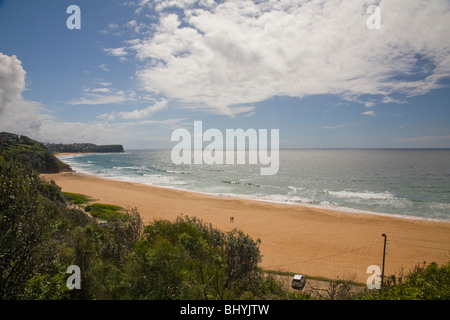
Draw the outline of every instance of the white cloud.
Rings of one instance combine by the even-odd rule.
[[[324,126],[321,128],[326,129],[337,129],[346,128],[351,126],[355,126],[351,124],[337,124],[339,125],[329,126]]]
[[[396,99],[386,96],[385,98],[384,96],[382,102],[385,103],[390,103],[403,104],[407,103],[407,101],[403,99]]]
[[[111,30],[116,30],[119,26],[119,25],[115,23],[112,23],[108,24],[107,28]]]
[[[270,1],[230,0],[221,2],[180,0],[140,1],[140,9],[151,7],[159,12],[159,21],[150,37],[131,42],[129,46],[143,63],[137,74],[143,88],[149,92],[162,95],[196,107],[211,108],[223,114],[234,115],[232,106],[249,105],[276,96],[304,97],[309,95],[326,94],[338,95],[345,99],[354,100],[363,95],[378,95],[387,96],[397,94],[408,96],[421,95],[440,87],[440,80],[450,76],[450,44],[447,39],[450,29],[450,6],[448,1],[392,0],[380,2],[382,29],[370,31],[366,26],[366,21],[369,17],[365,9],[374,2],[369,0],[303,1]],[[183,14],[168,13],[164,10],[171,7],[182,9]],[[370,100],[363,103],[369,107],[374,103]],[[422,61],[427,61],[427,68],[422,68]],[[384,102],[392,102],[392,98],[385,98]],[[116,53],[125,54],[125,50]]]
[[[247,116],[254,114],[255,106],[251,105],[235,105],[227,107],[226,113],[222,112],[225,110],[214,107],[216,106],[211,106],[204,104],[191,104],[180,104],[177,108],[183,109],[192,110],[200,112],[203,112],[215,114],[225,114],[231,117],[233,117],[239,114],[243,114]]]
[[[186,118],[169,118],[171,119],[157,120],[151,119],[147,119],[141,120],[137,122],[126,122],[122,124],[125,126],[135,127],[136,125],[140,125],[149,126],[149,125],[161,127],[165,127],[172,130],[179,128],[181,127],[179,126],[187,126],[192,125],[189,121],[188,123]]]
[[[130,112],[119,112],[118,115],[123,118],[126,119],[140,119],[145,118],[150,116],[154,113],[162,110],[167,109],[167,102],[166,100],[162,100],[157,102],[153,105],[151,105],[143,109],[137,110],[137,109]]]
[[[67,104],[76,105],[98,105],[103,104],[118,103],[123,102],[127,100],[125,96],[126,95],[120,94],[111,95],[95,94],[89,94],[84,97],[80,97],[79,99],[67,102],[66,101]]]
[[[109,83],[102,83],[106,86],[98,88],[85,88],[82,97],[66,102],[67,104],[74,105],[97,105],[115,103],[119,103],[124,102],[128,100],[128,98],[124,91],[111,88],[108,89]]]
[[[120,47],[118,48],[107,48],[103,50],[106,52],[107,52],[107,54],[114,56],[123,56],[127,55],[127,53],[124,48]]]
[[[120,62],[121,61],[125,61],[126,60],[125,56],[129,55],[128,54],[125,49],[126,48],[120,47],[118,48],[107,48],[103,49],[108,55],[113,56],[119,57]]]
[[[167,100],[163,99],[163,100],[155,102],[154,104],[142,109],[136,109],[132,111],[115,112],[107,113],[100,115],[99,118],[109,121],[113,121],[118,118],[130,120],[137,120],[146,118],[152,115],[156,112],[161,111],[167,109]]]
[[[370,108],[374,107],[376,105],[375,101],[367,101],[365,102],[364,103],[365,107]]]
[[[0,84],[1,82],[0,91],[0,116],[8,106],[22,99],[21,93],[25,88],[25,72],[22,67],[20,62],[15,55],[11,56],[4,55],[3,53],[0,53]]]
[[[111,89],[109,88],[96,88],[89,90],[93,92],[109,93],[111,92]]]
[[[131,20],[126,23],[126,27],[130,28],[134,28],[138,25],[137,24],[136,20]]]
[[[121,143],[132,148],[151,147],[157,146],[163,148],[170,142],[170,132],[165,132],[183,124],[184,118],[175,118],[163,120],[141,119],[133,119],[133,112],[129,113],[127,118],[138,121],[118,122],[112,123],[104,119],[84,122],[76,121],[62,121],[56,118],[38,102],[24,100],[22,93],[26,88],[26,73],[17,57],[4,55],[0,51],[0,131],[12,132],[18,134],[23,134],[42,142],[70,143],[77,142],[90,142],[100,144],[112,144]],[[121,90],[117,90],[111,87],[111,83],[105,82],[97,82],[103,87],[87,88],[83,91],[86,97],[77,102],[87,102],[91,99],[90,103],[106,102],[108,98],[112,100],[122,100],[132,96],[132,93],[126,94]],[[150,114],[164,109],[167,101],[161,100],[148,107],[141,115]],[[123,117],[128,115],[124,112]]]
[[[108,82],[98,82],[98,84],[102,86],[107,87],[112,85],[112,83]]]
[[[139,141],[147,141],[151,147],[151,142],[169,141],[169,137],[165,139],[157,136],[157,131],[150,139],[148,135],[148,127],[142,131],[134,127],[132,123],[110,123],[106,121],[90,121],[86,122],[72,121],[62,121],[55,118],[38,102],[24,100],[22,93],[26,88],[26,73],[21,64],[20,60],[15,56],[8,56],[0,52],[0,130],[25,135],[42,142],[72,143],[77,142],[90,142],[102,144],[117,143],[127,143],[135,147],[139,146]],[[167,121],[157,121],[146,123],[160,129],[158,125],[167,128],[177,124],[184,119],[171,119]],[[120,90],[111,90],[116,95],[108,98],[122,100],[126,94]],[[86,89],[86,93],[94,95],[92,92],[108,93],[105,87],[100,88]],[[93,97],[91,103],[97,103],[102,99],[104,103],[108,97],[99,98]],[[100,83],[104,86],[110,86],[110,83]],[[87,97],[82,102],[88,102]]]
[[[371,110],[373,111],[368,111],[361,113],[363,115],[376,116],[375,111]]]
[[[102,64],[98,65],[98,68],[104,71],[110,71],[106,64]]]
[[[104,29],[99,31],[100,33],[107,34],[117,34],[117,30],[118,30],[120,26],[118,24],[114,23],[109,23]]]
[[[25,89],[25,79],[26,71],[22,68],[21,61],[14,55],[8,56],[0,52],[0,131],[11,131],[15,132],[18,128],[22,134],[28,134],[40,128],[43,121],[48,117],[44,115],[44,108],[39,102],[27,101],[23,98],[22,93]]]

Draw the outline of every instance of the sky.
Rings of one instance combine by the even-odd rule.
[[[290,0],[69,0],[0,0],[0,130],[26,135],[39,141],[59,143],[88,142],[100,144],[123,144],[126,149],[147,148],[172,148],[171,133],[178,128],[193,130],[194,121],[203,121],[203,129],[279,129],[281,148],[450,148],[450,1],[446,0]],[[66,11],[71,4],[80,8],[80,19],[72,20],[74,11]],[[68,29],[67,21],[80,23],[80,29]],[[377,5],[378,11],[367,8]]]

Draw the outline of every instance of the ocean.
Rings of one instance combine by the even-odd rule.
[[[277,174],[266,176],[260,175],[261,165],[239,164],[209,165],[205,164],[179,165],[172,164],[171,150],[128,150],[124,153],[91,154],[60,156],[61,160],[68,164],[78,173],[116,180],[134,182],[155,186],[179,189],[216,195],[309,206],[351,212],[359,212],[371,214],[396,215],[413,218],[450,221],[450,149],[281,149],[279,155],[279,170]]]

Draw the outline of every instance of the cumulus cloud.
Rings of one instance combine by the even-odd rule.
[[[44,142],[64,142],[68,143],[75,142],[114,143],[118,143],[118,141],[132,141],[136,138],[137,132],[132,130],[129,124],[113,124],[103,121],[91,121],[87,122],[69,121],[61,121],[53,117],[44,107],[41,103],[24,99],[22,95],[23,91],[26,90],[26,73],[22,66],[21,62],[15,55],[9,56],[0,52],[0,131],[4,131],[27,135],[34,139]],[[86,89],[86,91],[96,94],[105,93],[111,89],[108,88]],[[115,90],[115,94],[121,96],[123,92]],[[103,83],[106,87],[110,83]]]
[[[21,65],[21,63],[15,55],[11,56],[4,55],[3,53],[0,53],[0,84],[1,82],[0,91],[0,115],[4,112],[7,107],[8,106],[22,99],[21,93],[25,88],[25,74],[26,74]]]
[[[151,8],[153,14],[157,13],[158,23],[153,26],[151,35],[131,43],[127,49],[143,62],[136,75],[144,90],[186,103],[193,108],[212,108],[221,113],[231,115],[245,106],[277,96],[303,97],[320,94],[332,94],[356,102],[361,95],[379,95],[384,98],[384,102],[393,102],[391,95],[411,96],[424,94],[441,86],[440,81],[450,76],[450,44],[447,39],[450,29],[450,6],[448,1],[392,0],[379,2],[381,13],[381,29],[368,30],[366,22],[370,15],[365,11],[374,2],[367,0],[254,1],[248,0],[207,1],[183,0],[140,1],[140,10]]]
[[[25,80],[26,72],[22,67],[21,62],[15,55],[9,56],[0,52],[0,129],[3,131],[15,131],[18,127],[21,133],[30,133],[39,129],[45,117],[42,113],[44,109],[40,103],[31,101],[27,101],[23,98],[22,93],[25,89]]]

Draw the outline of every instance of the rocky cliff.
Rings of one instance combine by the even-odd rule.
[[[27,136],[4,132],[0,132],[0,157],[2,157],[6,160],[15,160],[29,166],[40,173],[54,173],[72,171],[69,165],[64,163],[54,156],[52,152],[43,144],[27,137]]]

